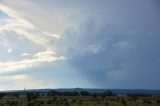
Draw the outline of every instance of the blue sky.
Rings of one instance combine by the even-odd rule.
[[[160,9],[158,0],[110,0],[92,1],[94,0],[82,0],[78,1],[72,0],[1,0],[0,3],[0,90],[31,88],[73,88],[77,87],[88,88],[113,88],[136,89],[160,89],[160,70],[160,24]]]

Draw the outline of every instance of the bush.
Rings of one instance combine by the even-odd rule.
[[[125,99],[122,99],[121,102],[124,106],[126,106],[126,102]]]
[[[28,101],[27,106],[34,106],[34,103],[33,102],[29,102]]]
[[[158,103],[160,103],[160,100],[155,101]]]
[[[52,104],[52,101],[50,100],[48,100],[47,104]]]
[[[105,102],[105,106],[109,106],[109,103],[107,102]]]
[[[73,98],[72,103],[75,103],[77,101],[74,99]]]
[[[67,100],[65,103],[65,106],[68,106],[69,104],[69,102]]]
[[[151,100],[147,100],[146,103],[148,104],[152,104],[152,101]]]

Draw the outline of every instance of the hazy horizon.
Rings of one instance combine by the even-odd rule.
[[[0,0],[0,90],[13,90],[26,88],[28,89],[51,88],[98,88],[121,89],[151,89],[160,90],[160,10],[160,2],[157,0],[120,0],[122,1],[114,0],[93,0],[39,0]]]

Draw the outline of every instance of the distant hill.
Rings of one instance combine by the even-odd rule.
[[[156,95],[160,95],[160,90],[152,90],[138,89],[91,89],[79,88],[75,88],[73,89],[55,89],[55,90],[63,92],[66,91],[70,91],[71,92],[75,91],[79,92],[82,91],[86,91],[92,93],[100,93],[110,90],[115,94],[147,94]]]
[[[100,93],[110,90],[115,94],[143,94],[156,95],[160,95],[160,90],[151,90],[147,89],[149,90],[145,89],[96,89],[80,88],[61,88],[57,89],[29,89],[25,90],[26,91],[25,92],[49,92],[52,90],[62,92],[72,92],[77,91],[75,92],[86,91],[92,93]],[[23,90],[10,90],[8,91],[0,91],[1,92],[9,93],[12,92],[24,92]]]

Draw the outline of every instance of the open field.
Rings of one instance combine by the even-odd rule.
[[[37,97],[33,97],[29,99],[30,98],[24,97],[6,97],[0,98],[0,106],[160,106],[160,97],[130,97],[126,96],[122,97],[112,96],[41,96]]]

